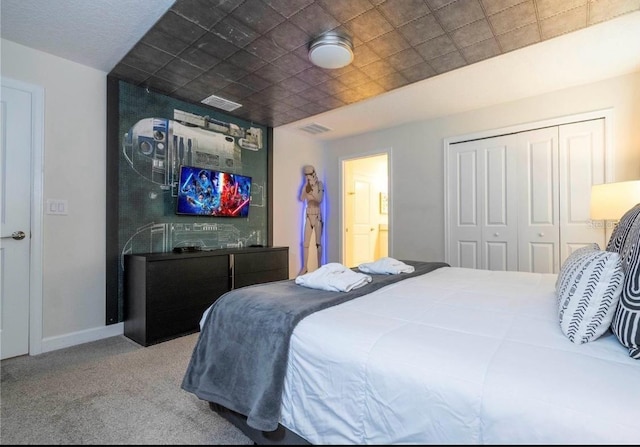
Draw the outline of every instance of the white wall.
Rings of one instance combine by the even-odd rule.
[[[338,161],[340,157],[393,147],[391,196],[393,214],[390,218],[390,237],[393,241],[393,252],[388,255],[398,258],[422,260],[444,260],[444,165],[443,146],[445,138],[591,111],[613,108],[613,151],[615,158],[613,169],[614,181],[640,179],[640,72],[632,74],[529,98],[441,118],[413,123],[329,142],[325,150],[327,184],[338,184]],[[339,261],[340,248],[337,241],[339,219],[337,213],[332,213],[327,226],[330,230],[328,241],[328,261]],[[330,202],[338,204],[338,189],[329,189]],[[277,151],[292,149],[276,146]]]
[[[105,322],[105,236],[106,84],[106,73],[2,39],[1,44],[1,72],[4,77],[43,87],[45,92],[44,167],[43,198],[68,199],[68,215],[43,215],[43,243],[42,350],[46,351],[100,338],[123,329],[115,324],[106,331]]]
[[[302,249],[304,214],[304,203],[299,200],[299,194],[304,182],[303,167],[308,164],[313,165],[316,169],[318,177],[325,185],[325,197],[322,204],[322,209],[329,209],[329,203],[328,192],[332,190],[337,193],[337,186],[326,183],[327,170],[324,164],[322,144],[312,139],[295,132],[275,128],[274,133],[274,154],[273,185],[274,189],[273,218],[273,231],[274,245],[289,247],[289,273],[290,279],[296,277],[303,264]],[[325,240],[325,246],[329,229],[325,226],[324,232]]]

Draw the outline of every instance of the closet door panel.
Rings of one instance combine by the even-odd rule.
[[[560,214],[560,264],[575,250],[595,241],[603,250],[606,245],[606,236],[604,227],[592,225],[590,218],[590,193],[592,184],[605,183],[605,161],[604,118],[559,126],[559,163],[560,169],[559,190],[560,209],[566,211]]]
[[[557,244],[551,243],[540,243],[530,242],[526,253],[529,257],[528,263],[531,267],[531,271],[543,273],[554,273],[548,270],[557,258]]]
[[[517,159],[509,149],[514,140],[512,135],[483,140],[483,145],[479,150],[483,160],[484,170],[483,180],[484,184],[483,211],[483,218],[482,239],[483,243],[482,258],[482,268],[492,270],[518,270],[517,247],[518,243],[517,234],[517,197],[515,193],[517,186],[515,172]]]
[[[559,235],[559,204],[557,196],[558,168],[558,132],[557,127],[527,131],[518,135],[517,151],[519,155],[519,199],[518,233],[519,245],[518,254],[520,271],[544,273],[553,273],[558,271]]]
[[[458,240],[454,248],[457,262],[451,265],[468,268],[472,268],[477,269],[482,267],[478,263],[478,259],[480,259],[480,241],[472,240]]]
[[[450,258],[449,263],[454,266],[473,268],[480,268],[481,264],[480,252],[481,236],[481,223],[480,210],[478,206],[478,199],[481,195],[479,188],[480,184],[478,180],[478,157],[475,143],[462,143],[453,146],[450,154],[449,171],[449,223],[450,227],[449,250]]]

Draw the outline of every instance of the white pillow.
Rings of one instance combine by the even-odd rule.
[[[621,259],[618,253],[599,250],[597,243],[574,251],[565,261],[560,270],[556,284],[556,291],[559,321],[562,332],[575,344],[581,344],[595,340],[608,330],[613,319],[621,294],[624,277]]]

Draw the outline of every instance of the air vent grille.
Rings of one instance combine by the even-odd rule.
[[[311,123],[311,124],[298,128],[303,131],[307,132],[311,134],[317,134],[326,132],[331,130],[333,130],[329,128],[324,126],[317,123]]]
[[[241,104],[219,97],[215,95],[212,95],[200,101],[203,103],[226,111],[232,111],[237,109],[242,106]]]

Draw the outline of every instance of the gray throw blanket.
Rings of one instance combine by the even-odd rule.
[[[182,388],[204,400],[218,404],[246,416],[248,425],[261,431],[272,431],[277,428],[280,417],[281,397],[284,385],[290,337],[297,323],[303,318],[317,311],[348,301],[404,279],[424,274],[449,264],[438,262],[403,261],[415,267],[415,272],[395,275],[372,275],[372,282],[349,292],[339,292],[311,289],[295,284],[294,280],[286,280],[240,288],[226,293],[215,302],[204,323],[182,382]]]

